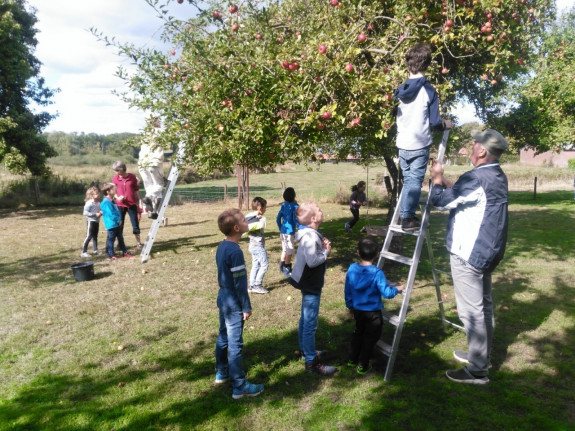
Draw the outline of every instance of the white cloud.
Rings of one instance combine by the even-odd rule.
[[[28,0],[29,6],[36,9],[38,40],[36,56],[43,63],[41,74],[49,88],[60,88],[60,92],[52,99],[54,103],[45,109],[60,116],[52,121],[45,131],[53,131],[97,133],[138,132],[144,127],[145,113],[132,109],[111,91],[121,89],[125,83],[114,75],[119,65],[128,65],[129,61],[116,55],[115,49],[100,42],[89,32],[89,28],[96,28],[107,36],[114,37],[121,42],[130,42],[138,46],[158,44],[162,23],[153,9],[143,0],[101,0],[90,2],[83,2],[71,0]],[[173,2],[172,9],[181,19],[195,10],[188,4],[179,5]]]

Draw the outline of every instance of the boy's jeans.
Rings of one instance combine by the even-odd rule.
[[[219,312],[220,324],[219,332],[216,343],[215,354],[217,372],[223,375],[229,375],[233,388],[240,389],[245,385],[245,373],[242,367],[243,333],[243,313],[239,311],[224,313],[220,308]]]
[[[262,285],[264,276],[268,269],[269,264],[266,250],[262,247],[249,247],[249,250],[252,255],[252,266],[250,274],[250,281],[249,285],[252,286]]]
[[[399,149],[398,156],[399,154],[400,165],[404,179],[402,199],[400,203],[401,217],[403,219],[413,218],[417,209],[421,193],[421,188],[429,160],[430,152],[430,148],[428,147],[418,150],[407,150]]]
[[[107,238],[106,247],[107,255],[110,257],[115,255],[114,250],[114,244],[116,237],[118,240],[118,247],[122,250],[123,254],[127,254],[127,249],[125,245],[123,236],[120,227],[116,227],[114,228],[108,229],[107,234]]]
[[[315,338],[315,334],[318,324],[318,318],[321,295],[306,294],[302,292],[302,297],[301,314],[299,324],[298,336],[300,349],[304,353],[306,363],[312,362],[316,358]]]

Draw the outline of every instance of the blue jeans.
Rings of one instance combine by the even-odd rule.
[[[118,240],[118,245],[124,255],[128,252],[124,242],[123,235],[119,226],[114,228],[108,229],[107,235],[106,248],[107,255],[110,257],[115,255],[114,250],[114,244],[116,237]]]
[[[418,150],[407,150],[399,149],[399,154],[400,165],[403,175],[404,181],[402,198],[400,203],[401,215],[401,219],[413,218],[417,209],[421,193],[421,187],[425,176],[430,154],[430,148],[428,147]]]
[[[269,264],[266,250],[262,247],[249,247],[249,250],[252,255],[252,266],[250,274],[250,286],[262,285],[264,277],[268,269]]]
[[[125,219],[126,213],[128,214],[131,222],[133,234],[138,235],[140,234],[140,231],[138,217],[138,208],[136,204],[128,208],[120,207],[122,215],[122,221],[121,230],[123,234],[123,230],[125,223]]]
[[[232,311],[224,313],[220,308],[219,315],[220,325],[219,332],[216,343],[215,354],[217,372],[223,375],[229,375],[234,389],[241,389],[245,383],[245,373],[242,367],[243,333],[243,313],[240,311]]]
[[[298,336],[300,349],[304,354],[306,363],[311,362],[315,359],[316,355],[315,338],[315,333],[317,329],[319,310],[321,295],[306,294],[302,292],[302,297],[301,314],[299,324]]]

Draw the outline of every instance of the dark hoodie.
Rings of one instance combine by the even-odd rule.
[[[434,87],[433,87],[424,76],[407,80],[394,92],[394,99],[400,102],[396,109],[397,137],[396,142],[396,146],[401,149],[408,150],[419,150],[427,147],[432,144],[431,127],[439,130],[443,130],[443,125],[439,110],[439,100],[438,95]]]

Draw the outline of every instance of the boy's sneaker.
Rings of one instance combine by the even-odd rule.
[[[221,384],[227,382],[229,379],[229,374],[225,374],[218,372],[216,372],[215,380],[215,384]]]
[[[305,368],[306,372],[316,374],[323,376],[330,376],[336,373],[339,370],[335,367],[327,365],[321,363],[318,356],[311,362],[306,362]]]
[[[256,285],[251,287],[251,291],[249,288],[248,291],[249,292],[260,294],[265,294],[269,293],[269,290],[268,290],[261,285]]]
[[[244,386],[240,389],[233,389],[232,398],[235,399],[240,399],[246,396],[251,397],[255,397],[259,395],[264,389],[264,384],[253,384],[247,381],[246,380]]]
[[[349,225],[349,223],[345,223],[344,227],[345,227],[346,232],[350,232],[349,233],[353,232],[352,228]]]
[[[103,253],[99,250],[94,250],[93,254],[96,255],[100,255]]]
[[[305,360],[305,353],[304,355],[303,351],[297,350],[296,352],[296,356],[298,360]],[[325,352],[320,350],[316,350],[316,358],[321,358],[321,357]]]
[[[474,384],[483,385],[489,383],[489,378],[486,376],[474,376],[466,367],[458,370],[448,370],[446,373],[447,378],[454,382],[461,383]]]
[[[124,252],[123,257],[128,258],[134,258],[135,256],[131,254],[127,253],[125,253]]]
[[[367,374],[370,369],[370,367],[369,366],[365,366],[359,365],[356,370],[357,374],[362,375],[363,375]]]
[[[402,219],[402,221],[401,226],[404,231],[408,232],[412,232],[417,231],[420,229],[421,225],[419,220],[415,217],[411,218]]]
[[[82,252],[80,256],[83,258],[89,258],[92,256],[87,252]]]
[[[111,260],[117,260],[118,258],[117,256],[113,255],[112,256],[108,256],[108,259]]]

